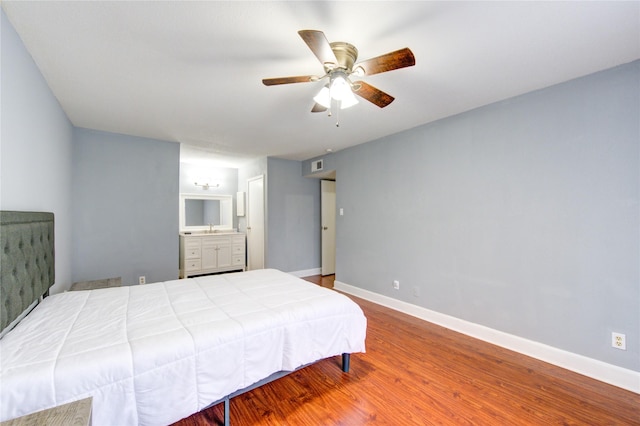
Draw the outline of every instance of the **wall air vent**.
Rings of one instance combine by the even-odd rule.
[[[323,161],[321,158],[320,160],[316,160],[311,163],[311,172],[315,172],[322,171],[323,169]]]

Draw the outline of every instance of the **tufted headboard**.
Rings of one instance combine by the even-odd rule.
[[[22,314],[32,303],[45,294],[55,281],[54,240],[54,214],[46,212],[32,212],[0,211],[0,246],[1,250],[0,271],[0,331],[3,330]]]

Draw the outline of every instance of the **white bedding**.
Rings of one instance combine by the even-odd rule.
[[[365,352],[366,319],[358,306],[345,296],[276,270],[255,271],[193,278],[146,285],[64,293],[48,297],[13,330],[0,340],[0,421],[87,397],[93,395],[93,425],[169,424],[196,412],[235,391],[244,388],[277,371],[290,370],[314,361],[343,353]]]

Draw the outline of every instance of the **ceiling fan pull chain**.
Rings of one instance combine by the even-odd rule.
[[[340,100],[336,100],[336,127],[339,127],[339,112],[341,108],[340,109],[341,104],[340,106],[341,101]]]

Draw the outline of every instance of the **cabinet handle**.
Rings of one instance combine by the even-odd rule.
[[[324,230],[328,230],[328,227],[324,226],[323,229]]]

